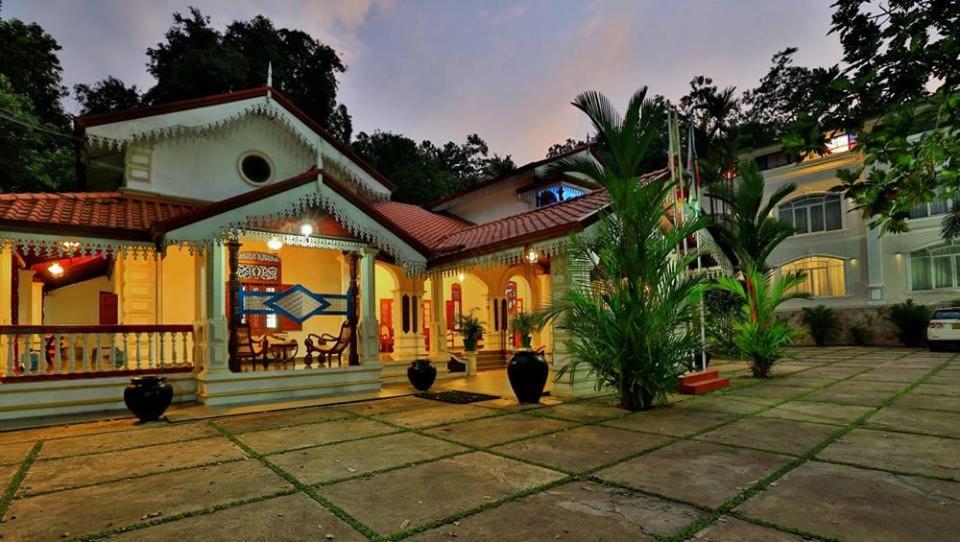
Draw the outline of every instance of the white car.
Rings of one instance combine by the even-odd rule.
[[[936,309],[933,313],[927,329],[927,338],[930,351],[942,351],[946,345],[955,344],[960,345],[960,307],[950,307],[946,308]]]

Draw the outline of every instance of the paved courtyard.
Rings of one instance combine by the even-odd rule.
[[[0,471],[6,490],[0,502],[2,540],[368,540],[678,540],[960,540],[960,357],[903,348],[797,348],[794,358],[781,364],[778,377],[762,384],[746,377],[742,363],[721,365],[735,378],[732,388],[697,398],[678,398],[672,406],[628,415],[607,396],[525,409],[505,399],[459,406],[410,397],[172,424],[163,422],[139,426],[120,420],[0,433]]]

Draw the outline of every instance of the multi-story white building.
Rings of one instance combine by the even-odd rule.
[[[779,145],[764,148],[751,153],[765,176],[768,192],[772,193],[788,183],[794,183],[798,189],[776,211],[778,217],[793,224],[798,232],[774,251],[768,262],[781,271],[804,271],[807,279],[801,288],[811,294],[811,300],[792,300],[783,307],[788,311],[821,304],[839,310],[845,327],[854,321],[864,321],[875,330],[874,339],[878,342],[895,342],[894,330],[885,316],[889,306],[911,298],[917,303],[940,305],[960,297],[960,246],[945,241],[941,234],[941,220],[953,202],[937,202],[918,205],[909,219],[910,232],[880,235],[879,230],[871,228],[853,201],[841,193],[829,191],[840,183],[836,173],[842,169],[856,169],[863,166],[863,155],[857,147],[855,136],[844,134],[831,139],[829,154],[792,163]],[[848,330],[844,329],[834,338],[839,342],[849,341]]]

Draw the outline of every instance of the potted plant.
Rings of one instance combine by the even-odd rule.
[[[507,367],[508,378],[519,403],[523,404],[539,402],[549,373],[549,367],[542,355],[531,350],[531,335],[539,326],[539,318],[534,314],[527,312],[522,312],[515,315],[510,324],[510,330],[515,333],[519,333],[521,337],[521,349],[514,353]]]
[[[142,422],[146,422],[159,419],[171,403],[173,396],[173,390],[170,384],[166,382],[166,377],[154,375],[131,377],[131,382],[124,391],[124,401],[129,410]]]
[[[437,374],[437,370],[428,359],[419,359],[413,361],[407,371],[408,380],[417,390],[424,391],[428,390],[436,380]]]
[[[473,314],[478,309],[474,309],[467,315],[460,315],[458,320],[457,331],[462,336],[467,364],[467,375],[472,375],[476,373],[477,347],[477,343],[482,337],[485,331],[485,327],[482,321]]]

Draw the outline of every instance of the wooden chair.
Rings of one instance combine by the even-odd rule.
[[[342,325],[338,336],[333,336],[329,334],[309,334],[304,342],[308,358],[314,353],[320,354],[320,364],[326,362],[327,366],[332,366],[332,356],[336,355],[338,359],[338,365],[342,367],[342,354],[349,345],[352,330],[346,321]]]
[[[241,371],[244,360],[250,360],[255,371],[257,361],[262,363],[266,370],[268,361],[266,357],[267,347],[267,337],[255,337],[251,332],[249,323],[242,323],[235,331],[237,339],[237,355],[240,360]]]

